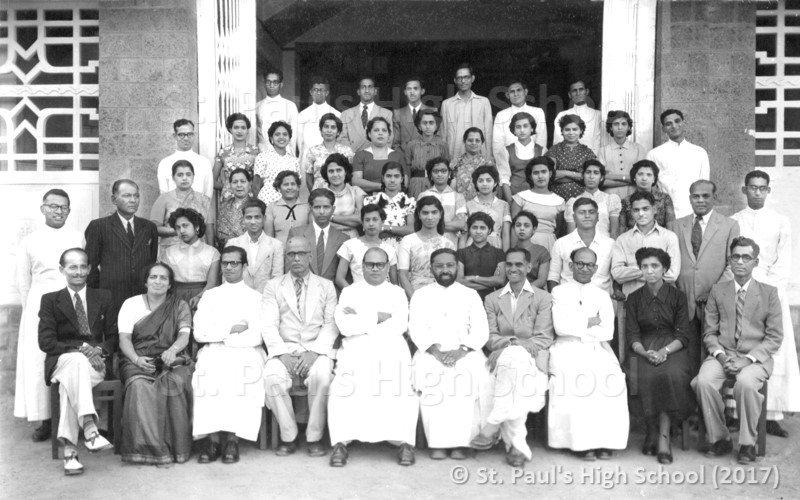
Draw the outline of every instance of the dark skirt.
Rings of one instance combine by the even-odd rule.
[[[179,282],[175,281],[175,294],[178,299],[183,300],[188,304],[190,300],[202,292],[208,283],[204,282]]]
[[[682,419],[693,413],[696,403],[690,384],[692,377],[689,353],[685,348],[668,356],[667,361],[657,366],[650,364],[646,358],[632,353],[637,359],[637,371],[639,392],[645,417],[654,417],[664,411],[673,418]],[[655,337],[649,346],[645,345],[645,349],[657,350],[673,341],[673,337]],[[645,343],[648,337],[644,337]]]

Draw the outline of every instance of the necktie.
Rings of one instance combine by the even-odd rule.
[[[325,250],[324,235],[324,231],[321,231],[317,243],[316,249],[317,271],[317,275],[322,275],[323,269],[324,254]]]
[[[368,121],[369,116],[368,109],[367,105],[364,105],[362,110],[361,119],[363,127],[366,129]]]
[[[130,221],[128,221],[127,224],[127,236],[130,244],[133,245],[134,241],[134,234],[132,229],[132,225]]]
[[[74,303],[81,337],[91,337],[91,332],[89,327],[87,315],[82,301],[80,296],[77,292],[75,295],[75,301]]]
[[[737,294],[736,307],[736,320],[734,338],[738,342],[741,336],[742,330],[742,324],[746,291],[744,288],[741,288]]]
[[[702,241],[702,229],[700,223],[701,217],[697,216],[696,215],[694,224],[692,230],[691,239],[691,243],[693,251],[694,256],[697,257],[698,256]]]
[[[416,123],[416,117],[418,112],[416,108],[414,108],[412,114],[412,121]]]
[[[301,318],[303,317],[302,304],[301,298],[302,294],[303,284],[303,278],[297,278],[295,281],[295,288],[297,304],[298,313],[300,314]]]

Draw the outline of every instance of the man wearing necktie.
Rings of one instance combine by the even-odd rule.
[[[370,144],[366,136],[366,128],[370,119],[380,116],[386,119],[389,124],[392,120],[392,112],[380,106],[375,102],[378,92],[378,88],[374,79],[370,77],[361,78],[356,92],[361,101],[356,105],[342,112],[341,119],[343,126],[342,132],[339,136],[338,142],[351,147],[354,152],[366,149]]]
[[[733,278],[728,261],[730,244],[740,233],[738,222],[713,210],[717,199],[715,183],[705,180],[698,180],[691,185],[689,195],[693,213],[677,220],[675,228],[679,241],[681,256],[681,267],[677,282],[678,288],[686,294],[691,328],[688,349],[693,375],[698,371],[701,360],[700,351],[704,308],[709,294],[713,285]]]
[[[757,435],[757,426],[764,398],[759,392],[764,382],[772,374],[774,356],[782,342],[783,334],[781,306],[776,288],[752,279],[753,269],[758,265],[759,245],[749,238],[737,237],[730,246],[730,264],[734,279],[713,286],[705,308],[703,340],[709,355],[703,363],[697,376],[692,382],[707,429],[707,443],[712,444],[705,456],[722,456],[730,453],[733,447],[724,417],[724,404],[720,391],[725,379],[735,379],[733,390],[740,421],[738,461],[743,465],[755,462],[755,443]]]

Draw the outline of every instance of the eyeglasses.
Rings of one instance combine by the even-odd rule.
[[[221,261],[220,263],[222,268],[235,268],[239,266],[243,262],[239,261]]]
[[[577,269],[582,270],[586,269],[587,270],[591,270],[595,268],[596,268],[596,264],[592,263],[576,261],[572,263]]]
[[[770,191],[770,187],[768,186],[754,186],[750,185],[745,188],[752,193],[766,193]]]
[[[64,213],[67,213],[71,211],[70,207],[66,205],[50,204],[43,204],[42,206],[53,212],[57,212],[60,211]]]
[[[278,86],[283,82],[276,80],[266,80],[265,82],[266,86]]]
[[[370,269],[374,271],[375,270],[379,271],[384,269],[386,266],[387,262],[364,262],[363,264],[364,268]]]
[[[472,77],[472,75],[467,75],[469,76],[457,76],[455,77],[455,81],[460,82],[462,82],[470,80]]]
[[[447,174],[449,173],[449,169],[447,168],[442,168],[438,169],[432,169],[431,173],[434,174]]]
[[[749,263],[755,259],[751,255],[745,254],[733,254],[728,258],[732,262],[736,262],[740,261],[746,264]]]
[[[192,132],[190,133],[177,133],[176,136],[181,139],[190,139],[194,137],[196,135]]]
[[[296,252],[286,252],[286,257],[290,259],[294,259],[298,257],[304,257],[309,254],[311,253],[307,251],[298,251]]]
[[[311,93],[319,94],[323,93],[327,91],[327,89],[323,88],[313,88],[309,91],[311,91]]]

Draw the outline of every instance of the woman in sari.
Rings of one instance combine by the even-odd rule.
[[[233,238],[237,237],[245,232],[242,210],[242,206],[251,196],[252,175],[246,170],[242,168],[237,168],[230,173],[229,180],[229,187],[233,195],[219,203],[219,211],[217,219],[217,238],[218,248],[224,248],[226,241]]]
[[[493,161],[482,154],[482,149],[485,142],[485,137],[483,132],[480,128],[474,127],[470,127],[464,132],[463,141],[465,145],[465,152],[460,156],[452,160],[451,164],[454,175],[453,189],[457,192],[463,194],[467,202],[476,196],[476,192],[472,179],[472,173],[479,167],[483,165],[494,165]]]
[[[123,432],[121,450],[123,462],[168,466],[173,462],[182,463],[190,458],[192,444],[191,411],[192,392],[191,385],[193,367],[188,356],[183,352],[189,341],[192,320],[188,305],[171,292],[174,280],[173,269],[162,263],[156,263],[147,267],[144,274],[147,293],[126,299],[120,310],[118,320],[120,331],[120,349],[123,355],[120,360],[119,370],[125,389],[123,412]]]
[[[345,233],[350,238],[358,237],[361,225],[360,212],[366,194],[360,187],[352,185],[352,166],[345,156],[338,153],[333,153],[327,157],[321,170],[322,176],[329,190],[333,192],[335,197],[334,212],[331,218],[331,226]]]

